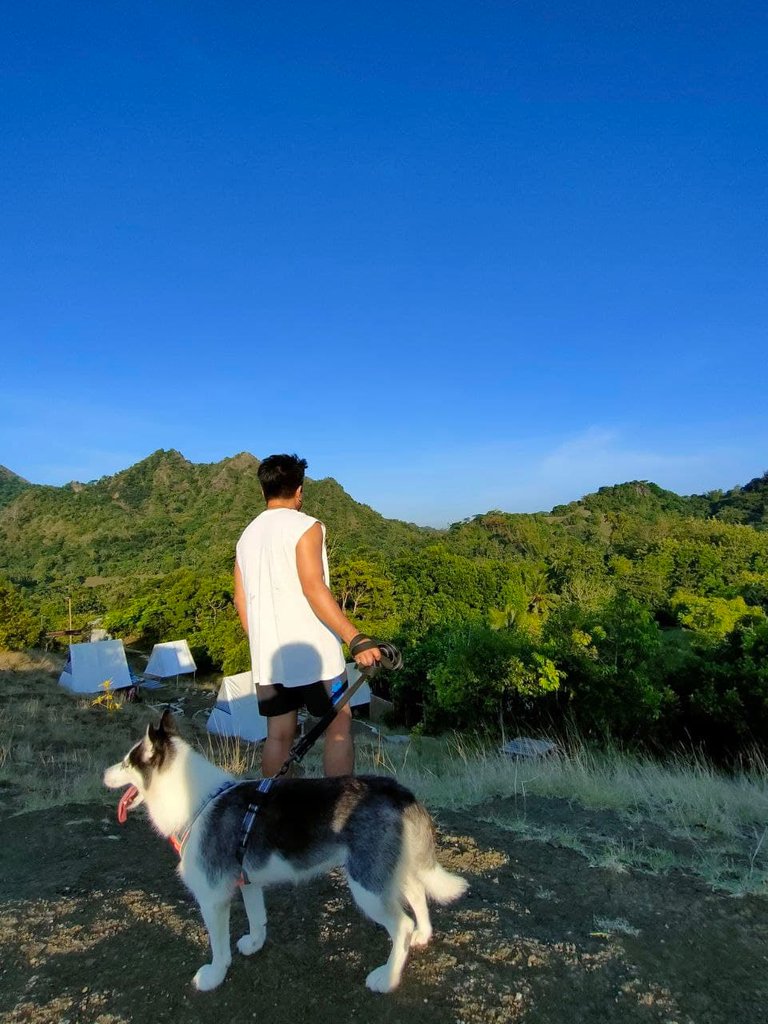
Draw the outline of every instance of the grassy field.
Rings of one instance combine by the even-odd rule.
[[[473,808],[480,819],[516,833],[522,839],[537,839],[578,851],[592,863],[624,870],[629,867],[659,872],[681,869],[698,874],[714,887],[733,893],[768,894],[768,772],[765,762],[753,755],[750,770],[726,776],[701,759],[680,757],[665,764],[612,750],[595,751],[576,741],[562,755],[534,762],[514,761],[483,743],[460,736],[393,738],[361,732],[357,739],[357,771],[393,773],[433,810]],[[216,685],[213,681],[189,682],[151,692],[147,703],[122,704],[112,713],[87,698],[73,697],[55,683],[61,660],[49,655],[0,654],[0,810],[12,813],[109,799],[101,784],[101,772],[124,752],[168,700],[180,708],[183,733],[214,761],[235,774],[259,775],[259,746],[210,736],[205,730],[206,713],[215,700]],[[611,828],[595,831],[579,826],[580,810],[600,811]],[[552,815],[544,822],[528,813],[532,798],[549,798]],[[319,745],[302,763],[306,774],[321,774]]]

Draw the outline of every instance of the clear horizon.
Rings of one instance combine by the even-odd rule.
[[[389,517],[438,526],[489,510],[536,511],[630,479],[647,479],[683,495],[730,488],[761,474],[768,463],[768,111],[766,107],[768,16],[763,5],[674,1],[663,8],[608,10],[598,2],[389,4],[199,5],[124,6],[45,0],[9,9],[0,49],[5,75],[0,107],[4,123],[1,343],[0,463],[34,483],[60,484],[118,473],[159,448],[176,448],[193,462],[214,462],[238,452],[298,451],[309,460],[311,477],[334,476],[353,497]]]

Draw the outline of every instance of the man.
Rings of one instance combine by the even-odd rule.
[[[258,474],[267,508],[247,526],[236,546],[234,601],[242,626],[248,635],[260,712],[267,718],[268,732],[262,759],[262,772],[265,777],[275,774],[287,758],[296,733],[298,708],[305,706],[313,716],[322,716],[331,706],[331,694],[346,689],[345,662],[340,641],[348,644],[359,632],[341,610],[328,587],[329,577],[323,523],[301,512],[306,461],[294,455],[271,455],[259,465]],[[355,763],[351,727],[351,708],[345,705],[325,733],[323,764],[327,776],[351,774]],[[354,656],[359,667],[369,666],[380,660],[381,653],[376,647]]]

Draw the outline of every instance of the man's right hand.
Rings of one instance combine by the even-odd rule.
[[[381,660],[381,652],[379,648],[375,647],[360,653],[354,656],[355,663],[359,668],[370,667],[377,663]]]
[[[352,657],[359,668],[368,668],[373,666],[381,660],[381,649],[377,646],[373,646],[374,643],[368,635],[361,633],[357,633],[346,640]],[[354,649],[358,647],[364,648],[358,652]]]

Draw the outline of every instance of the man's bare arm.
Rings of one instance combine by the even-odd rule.
[[[247,602],[243,584],[242,575],[239,566],[236,561],[234,572],[234,593],[233,602],[243,629],[246,633],[248,632],[247,609]]]
[[[323,531],[320,523],[316,523],[301,536],[296,549],[297,569],[303,592],[313,611],[321,621],[347,644],[360,632],[355,626],[342,612],[324,580],[322,556]],[[355,659],[359,665],[368,666],[381,659],[378,647],[358,655]]]

